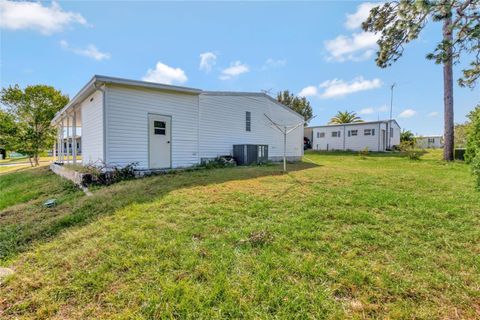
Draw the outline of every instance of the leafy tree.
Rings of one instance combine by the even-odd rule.
[[[414,135],[410,130],[402,130],[400,137],[400,140],[401,142],[408,141],[410,142],[415,140]]]
[[[17,142],[17,134],[18,128],[17,124],[13,115],[2,109],[0,109],[0,147],[2,147],[6,150],[10,150],[10,151],[14,150]]]
[[[288,107],[300,114],[304,116],[305,121],[305,125],[307,125],[307,122],[312,118],[313,114],[312,108],[309,101],[304,97],[300,97],[296,96],[287,90],[283,91],[278,93],[277,96],[277,101],[278,101]]]
[[[50,122],[53,118],[55,114],[67,104],[69,100],[68,96],[64,95],[59,91],[52,87],[43,85],[28,86],[23,90],[17,85],[3,88],[0,93],[0,100],[7,108],[7,112],[1,116],[14,121],[14,128],[10,131],[2,127],[2,135],[5,134],[4,140],[10,141],[16,151],[25,154],[38,166],[38,161],[39,153],[51,147],[53,143],[55,135],[54,129],[50,126]]]
[[[355,112],[343,111],[345,112],[339,111],[338,111],[336,115],[330,119],[329,123],[332,124],[356,123],[360,122],[364,122]]]
[[[436,47],[433,52],[427,55],[427,59],[433,60],[438,64],[443,64],[444,86],[444,133],[445,139],[444,160],[453,161],[454,143],[453,72],[453,64],[460,62],[460,57],[465,56],[472,59],[468,67],[463,70],[463,75],[458,81],[459,85],[473,88],[480,75],[480,0],[397,0],[385,3],[372,9],[369,16],[362,26],[365,31],[380,33],[379,46],[376,61],[377,65],[383,68],[389,66],[403,55],[404,45],[418,38],[421,31],[430,20],[443,23],[443,39]]]

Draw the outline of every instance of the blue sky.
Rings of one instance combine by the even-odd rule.
[[[70,1],[65,2],[17,3],[0,0],[1,52],[1,87],[12,85],[49,84],[72,96],[95,74],[163,82],[211,90],[250,91],[268,90],[274,95],[283,88],[308,97],[313,106],[316,117],[311,124],[325,124],[337,110],[357,111],[365,120],[387,119],[391,84],[397,83],[394,94],[394,116],[403,128],[422,134],[443,134],[443,98],[442,67],[424,58],[434,47],[441,34],[440,25],[433,23],[421,34],[421,38],[406,47],[405,55],[390,68],[380,69],[374,63],[376,35],[364,33],[357,27],[372,4],[358,1],[300,2],[175,2]],[[455,87],[455,121],[465,121],[465,116],[480,100],[480,90]],[[455,74],[460,75],[460,66],[455,66]]]

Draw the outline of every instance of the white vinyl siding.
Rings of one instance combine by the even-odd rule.
[[[108,163],[121,166],[136,162],[139,168],[148,169],[148,154],[149,150],[148,139],[148,113],[172,117],[171,131],[172,167],[187,167],[198,163],[198,95],[149,89],[118,86],[108,86],[107,93],[107,105],[106,112],[107,134],[106,138],[107,144],[107,159]]]
[[[390,137],[390,145],[391,147],[400,145],[400,142],[401,128],[396,124],[397,123],[392,121],[390,126],[393,131],[393,136]]]
[[[360,151],[367,148],[371,151],[385,151],[387,144],[388,137],[386,133],[386,122],[376,122],[372,123],[362,123],[346,125],[332,125],[317,127],[312,127],[313,135],[312,148],[315,150],[345,150]],[[392,120],[393,136],[390,141],[391,145],[398,145],[400,137],[400,127]],[[385,142],[382,138],[385,131]],[[325,136],[321,137],[323,132]]]
[[[104,149],[103,122],[103,95],[100,91],[96,91],[82,102],[80,106],[81,110],[81,121],[82,125],[81,129],[82,149],[82,163],[85,165],[95,163],[99,164],[104,161],[104,157],[103,153]]]
[[[297,124],[303,121],[301,117],[268,99],[267,97],[255,95],[250,96],[207,93],[200,95],[200,123],[202,123],[199,140],[200,158],[214,158],[218,156],[233,154],[233,144],[265,144],[269,146],[269,158],[275,160],[283,155],[283,134],[276,129],[263,114],[266,114],[276,122],[289,125]],[[303,155],[303,126],[301,125],[287,136],[287,157],[299,157]],[[251,113],[251,132],[246,131],[245,116],[247,111]]]

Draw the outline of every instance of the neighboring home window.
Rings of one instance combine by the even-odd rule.
[[[154,121],[154,134],[157,135],[165,135],[166,133],[166,123],[163,121]]]
[[[434,140],[436,139],[432,138],[428,138],[428,143],[434,143]]]
[[[348,133],[349,138],[351,136],[357,136],[358,134],[358,130],[349,130]]]
[[[393,128],[390,128],[390,136],[392,139],[394,135],[394,131]]]
[[[247,111],[246,114],[246,131],[250,132],[251,130],[251,112]]]
[[[332,137],[340,137],[341,135],[340,131],[333,131],[331,134]]]
[[[320,138],[324,138],[325,136],[325,132],[320,132]]]
[[[374,136],[375,134],[375,129],[364,129],[364,135],[367,136],[371,135]]]

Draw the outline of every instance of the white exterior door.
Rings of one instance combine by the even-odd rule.
[[[148,116],[149,142],[149,167],[153,169],[158,168],[171,168],[171,116],[151,115]]]

